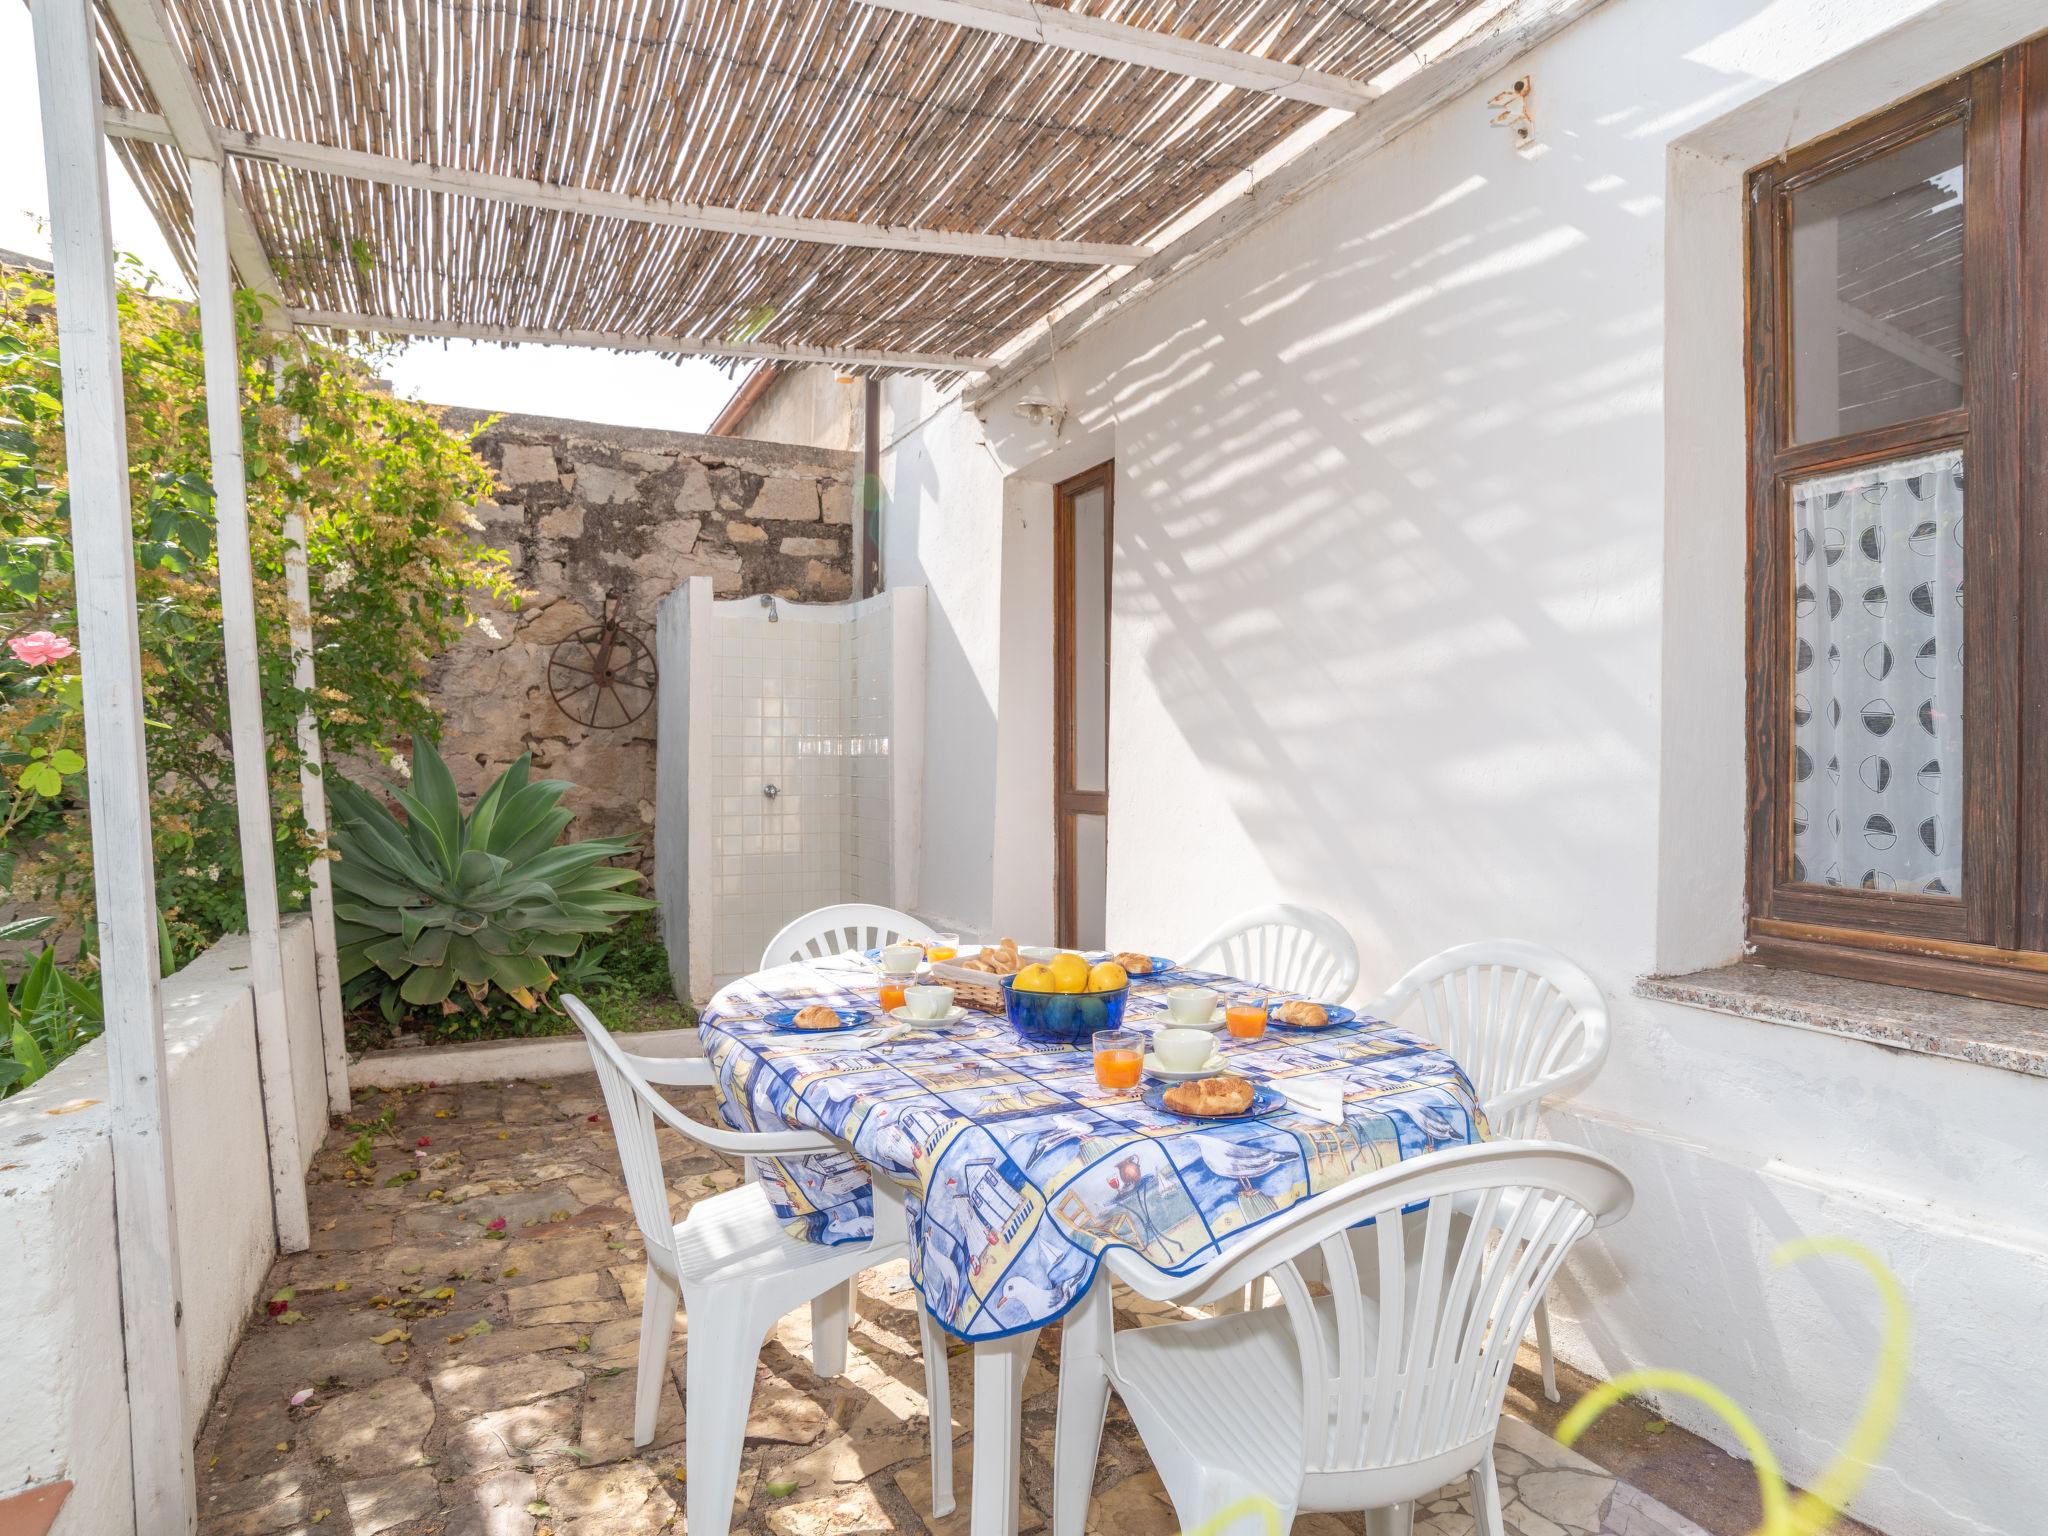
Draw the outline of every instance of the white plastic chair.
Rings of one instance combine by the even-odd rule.
[[[1211,935],[1184,963],[1191,968],[1216,971],[1277,991],[1334,1004],[1348,996],[1357,982],[1360,967],[1357,947],[1342,925],[1327,914],[1311,907],[1281,904],[1242,913]]]
[[[1583,970],[1554,950],[1522,940],[1489,940],[1452,947],[1418,964],[1394,984],[1374,1010],[1391,1022],[1417,1003],[1421,1006],[1420,1030],[1456,1060],[1473,1083],[1495,1137],[1520,1138],[1538,1135],[1537,1121],[1543,1100],[1579,1091],[1599,1073],[1609,1050],[1610,1032],[1607,1008],[1599,988]],[[1539,1302],[1534,1316],[1545,1393],[1551,1401],[1559,1401],[1547,1301]]]
[[[907,1241],[903,1191],[884,1176],[874,1179],[874,1239],[829,1247],[789,1237],[756,1181],[698,1201],[673,1225],[655,1128],[656,1120],[715,1152],[748,1158],[843,1151],[834,1141],[808,1132],[742,1133],[702,1124],[682,1114],[650,1085],[713,1087],[711,1067],[703,1058],[652,1059],[626,1054],[578,998],[565,995],[561,1000],[589,1045],[612,1125],[633,1209],[648,1252],[636,1384],[633,1444],[651,1442],[679,1300],[692,1322],[686,1352],[686,1524],[693,1536],[724,1536],[729,1527],[759,1350],[779,1318],[808,1301],[811,1309],[813,1365],[821,1376],[840,1375],[845,1368],[854,1281],[861,1271],[903,1255]],[[918,1308],[930,1427],[934,1516],[944,1516],[954,1509],[950,1402],[945,1339],[920,1302]]]
[[[792,921],[773,937],[764,951],[760,969],[885,946],[903,939],[929,943],[937,933],[906,913],[882,906],[863,903],[844,903],[816,909]]]
[[[1371,1536],[1406,1536],[1416,1501],[1461,1475],[1470,1478],[1478,1536],[1505,1536],[1492,1448],[1518,1344],[1534,1306],[1574,1244],[1596,1226],[1624,1213],[1633,1197],[1629,1180],[1609,1162],[1580,1148],[1542,1142],[1496,1142],[1420,1157],[1312,1198],[1271,1220],[1237,1252],[1186,1278],[1171,1278],[1124,1249],[1106,1259],[1117,1278],[1151,1299],[1198,1307],[1270,1277],[1285,1295],[1286,1306],[1116,1332],[1108,1281],[1099,1281],[1065,1322],[1054,1462],[1054,1536],[1079,1536],[1085,1526],[1108,1389],[1114,1385],[1162,1477],[1183,1530],[1212,1529],[1221,1512],[1250,1497],[1271,1501],[1284,1532],[1300,1511],[1365,1511]],[[1299,1262],[1314,1260],[1329,1292],[1315,1296]]]

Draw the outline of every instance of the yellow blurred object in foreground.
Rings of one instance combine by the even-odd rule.
[[[1886,1313],[1885,1330],[1870,1391],[1840,1453],[1798,1498],[1791,1498],[1772,1450],[1757,1426],[1731,1398],[1702,1379],[1682,1371],[1650,1370],[1629,1373],[1594,1387],[1560,1422],[1556,1439],[1568,1447],[1610,1406],[1629,1395],[1659,1390],[1693,1397],[1727,1422],[1756,1467],[1764,1520],[1750,1536],[1817,1536],[1831,1527],[1866,1479],[1894,1428],[1904,1396],[1910,1340],[1910,1316],[1904,1293],[1889,1268],[1872,1251],[1846,1238],[1823,1237],[1786,1243],[1772,1255],[1774,1268],[1812,1257],[1831,1256],[1848,1258],[1862,1265],[1875,1282]]]

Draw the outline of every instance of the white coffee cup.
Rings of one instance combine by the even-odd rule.
[[[952,987],[939,985],[917,985],[905,988],[906,1004],[914,1018],[930,1020],[944,1017],[953,1006],[954,992]]]
[[[1059,952],[1058,948],[1043,946],[1021,946],[1018,952],[1021,959],[1030,963],[1049,963]]]
[[[1166,999],[1168,1011],[1176,1024],[1184,1026],[1206,1026],[1212,1023],[1218,995],[1214,990],[1198,986],[1185,985],[1168,988]]]
[[[883,973],[892,976],[906,976],[915,974],[925,958],[923,950],[916,945],[889,945],[880,950],[880,963]]]
[[[1205,1031],[1176,1026],[1157,1031],[1152,1038],[1153,1052],[1161,1066],[1176,1072],[1192,1072],[1204,1066],[1215,1050],[1214,1036]]]

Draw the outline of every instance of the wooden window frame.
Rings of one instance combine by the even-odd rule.
[[[1073,543],[1074,503],[1081,495],[1099,487],[1103,498],[1103,604],[1107,617],[1113,578],[1115,462],[1110,459],[1054,486],[1054,750],[1055,944],[1071,947],[1077,942],[1078,923],[1076,874],[1078,859],[1075,816],[1083,814],[1108,815],[1108,792],[1074,790],[1074,574]],[[1109,669],[1112,625],[1104,623],[1104,667]],[[1104,686],[1105,743],[1108,739],[1109,689]]]
[[[1754,961],[2018,1003],[2048,1004],[2048,874],[2038,873],[2048,849],[2048,319],[2048,295],[2020,275],[2048,260],[2048,37],[2040,38],[1749,174],[1746,289],[1749,492],[1747,661],[1749,716],[1748,936]],[[1793,587],[1790,488],[1795,480],[1856,465],[1961,447],[1967,468],[1964,717],[1963,893],[1957,898],[1793,883],[1791,879]],[[1964,125],[1964,398],[1960,409],[1802,444],[1792,434],[1789,203],[1793,192],[1957,121]]]

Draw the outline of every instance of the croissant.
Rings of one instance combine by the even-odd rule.
[[[798,1029],[815,1030],[836,1028],[841,1022],[838,1014],[830,1008],[820,1005],[810,1005],[799,1011],[793,1019],[793,1026]]]
[[[1152,974],[1154,968],[1150,956],[1140,952],[1125,951],[1117,953],[1113,958],[1129,976],[1144,976]]]
[[[1215,1076],[1176,1086],[1165,1091],[1162,1100],[1168,1108],[1180,1113],[1212,1117],[1224,1117],[1244,1114],[1253,1104],[1255,1093],[1253,1085],[1245,1079],[1229,1076]]]
[[[1281,1022],[1299,1027],[1310,1028],[1327,1027],[1329,1020],[1326,1010],[1321,1006],[1312,1002],[1296,1000],[1282,1004],[1278,1011],[1278,1016]]]

